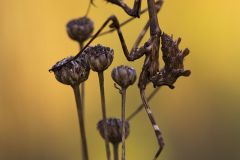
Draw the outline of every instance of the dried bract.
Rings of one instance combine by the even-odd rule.
[[[108,119],[107,120],[108,137],[108,138],[111,143],[113,144],[117,144],[121,143],[122,139],[122,132],[121,134],[122,130],[121,128],[122,124],[122,121],[120,119],[114,118],[110,118]],[[103,125],[104,121],[102,120],[98,122],[97,127],[100,133],[100,134],[104,139],[104,129]],[[129,124],[126,120],[125,123],[125,138],[127,138],[130,132],[129,128]]]
[[[101,72],[107,69],[111,64],[113,60],[114,51],[111,48],[103,46],[99,44],[99,45],[93,47],[89,47],[84,51],[87,55],[88,62],[92,70],[96,72]]]
[[[92,34],[94,29],[94,25],[93,21],[88,18],[88,17],[85,16],[77,19],[74,19],[68,22],[66,28],[67,28],[67,32],[70,38],[74,40],[80,42],[78,43],[82,43],[89,38]]]
[[[170,88],[174,88],[173,84],[175,83],[179,76],[188,76],[191,74],[190,70],[184,70],[184,65],[183,63],[185,55],[186,57],[189,53],[189,49],[185,48],[182,52],[179,48],[179,44],[181,40],[179,37],[178,40],[174,41],[172,36],[170,36],[164,33],[161,37],[162,42],[162,46],[163,58],[165,65],[163,69],[155,76],[152,79],[154,86],[161,86],[166,85],[170,87]]]
[[[89,74],[90,70],[88,63],[87,63],[84,55],[82,55],[75,60],[72,60],[74,58],[72,56],[70,57],[65,58],[62,60],[56,63],[52,68],[53,68],[63,65],[61,64],[65,64],[65,65],[57,69],[54,69],[53,71],[55,75],[55,78],[60,82],[64,84],[73,86],[78,85],[88,79]],[[71,59],[72,61],[70,61]]]
[[[136,72],[134,68],[122,65],[117,67],[112,70],[112,74],[111,74],[113,79],[117,84],[123,88],[127,88],[130,85],[134,84],[134,83],[136,80]]]

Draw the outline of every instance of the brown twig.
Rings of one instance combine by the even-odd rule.
[[[126,97],[126,90],[127,89],[123,88],[121,93],[122,97],[122,117],[121,115],[122,121],[122,160],[123,160],[127,159],[124,157],[126,156],[125,149],[125,111]]]
[[[82,82],[81,85],[81,97],[82,103],[83,113],[83,117],[85,120],[84,116],[85,118],[85,82]],[[83,49],[84,45],[83,41],[82,43],[79,43],[80,51]]]
[[[114,160],[118,160],[119,158],[118,152],[119,146],[118,142],[117,144],[113,144],[114,158]]]
[[[72,86],[74,92],[77,108],[78,113],[78,117],[80,128],[81,138],[82,144],[83,158],[84,160],[88,160],[88,155],[87,142],[85,128],[83,114],[83,110],[81,100],[81,96],[78,84],[77,86]]]
[[[104,85],[104,76],[103,72],[98,72],[99,81],[100,87],[101,100],[102,110],[102,114],[104,123],[103,127],[104,125],[104,135],[105,143],[107,158],[109,160],[111,159],[111,155],[110,150],[109,142],[107,134],[107,123],[106,108],[105,98]]]

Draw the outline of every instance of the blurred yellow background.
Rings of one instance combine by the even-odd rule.
[[[0,13],[0,142],[0,160],[81,160],[79,131],[74,97],[71,88],[63,85],[56,81],[53,73],[49,73],[48,69],[57,61],[69,55],[75,55],[78,51],[78,44],[70,40],[66,34],[65,25],[70,19],[84,16],[89,0],[1,0]],[[186,69],[192,69],[192,77],[179,79],[174,90],[164,87],[150,103],[152,109],[164,136],[166,146],[159,159],[178,160],[240,160],[240,154],[240,99],[239,71],[240,45],[239,41],[240,33],[240,1],[234,0],[225,1],[221,0],[165,0],[164,6],[159,14],[159,21],[163,30],[167,33],[182,37],[181,48],[188,47],[192,52],[186,59],[185,63]],[[86,84],[87,97],[86,102],[86,120],[90,160],[105,160],[104,144],[96,129],[96,125],[101,116],[99,90],[97,75],[92,72]],[[144,110],[131,123],[131,132],[127,142],[127,159],[136,160],[142,160],[151,159],[157,149],[154,133]],[[101,44],[112,47],[115,51],[115,59],[109,70],[105,73],[106,81],[107,111],[109,116],[120,116],[120,95],[114,87],[110,74],[112,67],[122,64],[129,64],[124,57],[116,32],[97,39],[93,44]],[[89,16],[95,22],[95,32],[107,17],[113,13],[122,21],[129,17],[119,8],[100,0],[94,0],[97,7],[93,7]],[[146,14],[122,29],[130,48],[149,16]],[[127,106],[127,114],[131,113],[141,101],[136,85],[128,89]],[[143,59],[131,64],[139,73]],[[146,8],[146,1],[144,0],[142,8]],[[133,4],[133,1],[127,0],[127,4]],[[152,85],[147,90],[148,94],[152,89]],[[148,34],[144,40],[148,39]]]

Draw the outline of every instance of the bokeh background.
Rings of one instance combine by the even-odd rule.
[[[66,33],[65,24],[71,19],[85,15],[89,0],[1,0],[0,11],[0,127],[0,160],[77,160],[81,159],[79,131],[74,97],[71,88],[58,83],[55,79],[53,73],[49,73],[48,69],[57,61],[67,56],[76,54],[79,48],[77,43],[70,40]],[[177,81],[175,90],[171,90],[166,87],[162,88],[158,95],[150,102],[152,109],[164,136],[166,146],[159,159],[178,160],[240,160],[240,98],[239,71],[240,45],[239,41],[240,33],[240,8],[240,1],[234,0],[227,1],[223,0],[165,0],[164,6],[159,14],[159,21],[164,32],[182,37],[181,48],[188,47],[192,53],[186,58],[185,67],[192,70],[192,75],[188,78],[181,78]],[[92,72],[86,84],[86,117],[87,133],[90,157],[91,159],[105,160],[104,144],[96,129],[96,124],[101,118],[99,90],[97,74]],[[154,132],[144,111],[131,121],[131,132],[127,142],[127,159],[135,159],[142,160],[151,159],[157,148]],[[113,85],[110,74],[112,67],[122,64],[130,64],[124,57],[116,32],[96,39],[93,44],[101,44],[112,47],[115,51],[115,60],[105,75],[106,79],[107,113],[110,117],[120,117],[120,95]],[[105,19],[113,13],[122,21],[129,17],[119,8],[100,0],[94,0],[97,7],[93,7],[89,15],[94,21],[95,29],[99,28]],[[128,45],[130,48],[134,41],[149,16],[147,14],[122,29]],[[141,102],[136,84],[128,90],[127,105],[127,113],[130,114]],[[131,63],[137,70],[139,74],[143,60]],[[142,9],[146,7],[146,1],[143,1]],[[152,89],[151,85],[146,92],[149,93]],[[134,4],[129,0],[125,0],[130,5]],[[148,39],[148,34],[144,40]]]

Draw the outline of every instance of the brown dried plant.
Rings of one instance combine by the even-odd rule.
[[[86,15],[80,18],[74,19],[68,22],[67,27],[67,32],[70,38],[78,42],[80,46],[80,51],[76,56],[63,59],[54,65],[50,70],[54,72],[56,79],[60,82],[72,86],[75,95],[78,112],[82,145],[83,160],[89,160],[87,145],[87,141],[84,124],[84,86],[83,84],[80,92],[79,85],[84,83],[88,78],[90,69],[98,73],[102,108],[102,119],[98,124],[98,129],[102,137],[105,141],[107,159],[110,160],[111,156],[109,142],[113,143],[114,153],[114,159],[118,160],[118,145],[122,142],[122,160],[126,160],[125,140],[129,134],[129,123],[144,107],[146,111],[155,133],[159,147],[153,159],[157,159],[163,149],[164,145],[162,134],[155,120],[152,112],[148,103],[156,94],[162,86],[167,86],[173,90],[174,84],[180,76],[189,76],[191,72],[189,70],[185,70],[183,62],[185,57],[189,54],[189,49],[180,50],[179,46],[181,39],[174,40],[173,37],[163,32],[159,24],[157,15],[163,4],[163,0],[147,0],[148,8],[141,10],[141,6],[142,0],[135,0],[132,10],[123,0],[105,0],[120,7],[131,17],[122,23],[119,23],[117,16],[113,15],[108,18],[94,35],[92,35],[94,29],[92,20],[87,17],[90,8],[94,3],[90,0]],[[129,117],[125,118],[125,110],[126,92],[127,88],[135,82],[136,78],[136,71],[131,67],[121,65],[113,69],[112,73],[112,77],[115,82],[115,87],[119,90],[122,97],[122,114],[121,119],[115,118],[108,118],[106,110],[104,84],[104,76],[103,72],[110,66],[113,60],[113,49],[102,45],[90,46],[91,42],[99,36],[114,32],[116,30],[120,40],[124,55],[128,61],[133,61],[145,56],[144,62],[142,66],[142,70],[138,79],[138,87],[142,103]],[[129,52],[123,35],[120,28],[129,23],[137,17],[140,18],[144,12],[148,12],[149,18],[135,42],[132,48]],[[145,90],[149,83],[152,83],[155,89],[148,98],[145,95]],[[143,46],[139,46],[146,33],[150,27],[150,38],[145,42]],[[164,66],[160,68],[159,59],[160,49],[162,52],[162,58],[164,62]],[[108,31],[102,32],[109,23],[111,28]],[[84,42],[90,39],[85,46]]]

